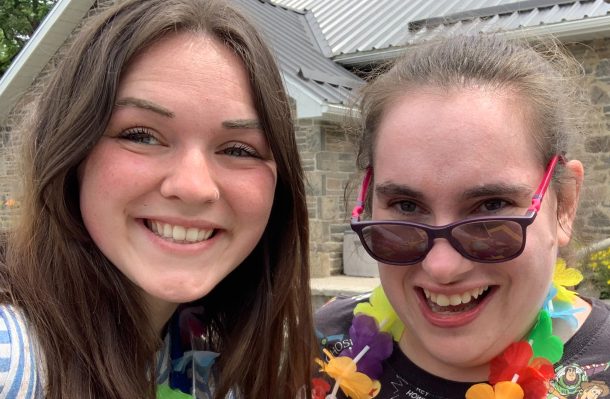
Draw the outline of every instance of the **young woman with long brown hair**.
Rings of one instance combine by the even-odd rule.
[[[8,236],[2,268],[1,333],[7,367],[0,372],[1,397],[90,398],[151,398],[168,394],[189,397],[294,398],[308,386],[312,345],[308,276],[308,224],[302,175],[287,98],[273,57],[252,25],[234,7],[217,0],[129,0],[101,11],[83,26],[63,55],[40,95],[29,124],[23,129],[25,148],[22,215]]]

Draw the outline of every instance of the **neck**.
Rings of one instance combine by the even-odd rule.
[[[478,382],[487,380],[489,373],[489,362],[480,362],[475,359],[464,361],[461,363],[448,363],[446,359],[439,359],[431,356],[422,350],[423,345],[411,340],[414,336],[410,336],[406,328],[398,344],[402,352],[415,364],[420,368],[431,374],[451,381],[462,382]]]

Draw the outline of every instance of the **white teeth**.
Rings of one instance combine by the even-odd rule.
[[[197,241],[198,233],[199,233],[199,229],[195,228],[188,228],[186,231],[185,237],[186,241],[194,242]]]
[[[183,227],[177,225],[173,227],[172,238],[177,241],[184,241],[186,237],[186,229]]]
[[[461,295],[451,295],[449,298],[450,304],[454,306],[460,305],[462,302]]]
[[[476,299],[484,292],[488,290],[489,286],[483,286],[462,293],[456,294],[447,295],[431,292],[427,289],[423,289],[426,298],[430,300],[433,303],[439,306],[450,306],[448,305],[456,306],[469,303],[474,299]]]
[[[448,297],[445,295],[441,294],[437,294],[437,298],[436,303],[440,306],[448,306],[450,303],[449,297]]]
[[[212,235],[215,229],[206,230],[193,227],[186,227],[178,225],[172,225],[155,221],[147,220],[145,224],[150,230],[158,235],[158,236],[178,242],[186,242],[193,243],[203,241],[209,239]]]

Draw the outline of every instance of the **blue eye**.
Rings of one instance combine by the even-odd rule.
[[[135,143],[150,145],[156,145],[161,144],[159,140],[148,130],[141,127],[131,129],[127,130],[120,133],[118,137],[125,140],[131,141]]]
[[[483,211],[491,212],[498,211],[504,208],[508,205],[508,202],[504,200],[500,199],[490,199],[481,204],[480,210]]]
[[[236,157],[248,157],[261,158],[257,151],[253,148],[244,144],[236,143],[227,148],[222,151],[225,155]]]
[[[414,202],[408,201],[402,201],[398,203],[399,207],[402,212],[415,212],[417,208],[417,206]]]

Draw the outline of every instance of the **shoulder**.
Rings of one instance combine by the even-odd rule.
[[[352,321],[354,308],[360,303],[366,301],[370,298],[370,293],[351,297],[335,297],[318,309],[315,313],[314,317],[316,325],[321,328],[331,328],[334,326],[339,327],[344,324],[345,324],[349,327]]]
[[[0,399],[9,398],[36,398],[42,396],[42,383],[37,368],[43,363],[37,354],[37,345],[31,333],[23,313],[12,305],[2,304],[0,308]]]
[[[610,392],[610,307],[600,300],[584,298],[592,304],[592,310],[587,319],[580,329],[566,344],[564,348],[564,356],[560,363],[556,365],[555,378],[551,381],[552,397],[560,398],[577,397],[593,389],[597,389],[603,392]]]
[[[356,305],[369,299],[370,293],[352,297],[334,298],[316,311],[314,317],[316,328],[316,334],[320,347],[329,349],[335,356],[345,348],[351,346],[351,341],[349,338],[349,330],[354,316],[353,311]]]

